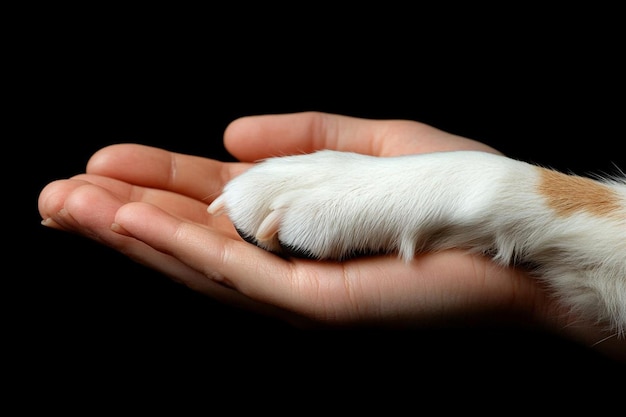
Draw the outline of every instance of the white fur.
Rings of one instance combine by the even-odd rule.
[[[599,180],[619,196],[621,208],[610,215],[599,215],[580,210],[566,216],[557,214],[538,190],[542,168],[523,162],[488,153],[468,151],[446,152],[383,158],[326,150],[310,154],[267,159],[228,183],[223,192],[208,208],[213,214],[225,210],[241,234],[261,247],[279,253],[287,247],[318,259],[342,259],[361,252],[398,252],[407,262],[419,251],[457,247],[487,253],[503,264],[522,263],[532,265],[566,305],[588,318],[607,323],[622,336],[626,330],[626,183],[622,180]]]

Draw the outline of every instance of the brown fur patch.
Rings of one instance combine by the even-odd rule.
[[[600,216],[608,216],[617,212],[620,206],[618,196],[611,188],[591,179],[577,176],[569,175],[540,167],[541,173],[541,180],[538,188],[540,193],[546,197],[548,205],[557,212],[558,215],[567,216],[577,212],[586,212],[593,215]]]

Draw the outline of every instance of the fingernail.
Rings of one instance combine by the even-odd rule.
[[[49,218],[46,218],[41,221],[41,225],[51,228],[59,228],[59,226],[51,217],[47,217]]]

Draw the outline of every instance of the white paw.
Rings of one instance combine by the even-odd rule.
[[[222,195],[209,206],[209,212],[216,214],[225,211],[242,237],[248,241],[273,252],[314,258],[341,259],[358,254],[396,251],[394,243],[402,229],[389,206],[389,190],[385,184],[397,177],[393,170],[386,173],[376,157],[330,151],[319,151],[312,154],[267,159],[226,184]],[[387,181],[380,181],[381,175],[386,177]]]
[[[493,175],[500,170],[501,157],[477,152],[442,153],[381,158],[346,152],[324,150],[309,154],[267,159],[229,182],[221,195],[209,207],[209,212],[216,214],[225,211],[243,238],[273,252],[323,259],[344,259],[355,255],[398,252],[405,260],[410,260],[416,251],[435,246],[444,236],[442,232],[451,230],[450,226],[469,227],[480,219],[496,190],[490,183]],[[454,240],[447,239],[443,246],[450,247],[458,243],[466,243],[463,235]],[[489,169],[476,169],[476,164],[481,164]]]

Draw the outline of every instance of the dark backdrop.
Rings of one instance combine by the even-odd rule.
[[[374,332],[302,332],[278,322],[221,305],[86,239],[41,227],[36,205],[38,193],[47,182],[82,172],[89,156],[103,146],[120,142],[135,142],[212,158],[231,159],[222,146],[222,130],[235,118],[248,115],[316,110],[370,118],[398,118],[422,121],[451,132],[488,143],[510,156],[583,174],[615,171],[614,164],[626,167],[623,151],[623,64],[616,54],[618,45],[609,26],[590,41],[587,33],[572,29],[567,35],[532,41],[521,35],[493,44],[493,33],[471,40],[460,36],[448,43],[378,41],[376,35],[339,40],[282,36],[262,38],[250,34],[237,41],[215,32],[206,33],[197,22],[161,32],[125,25],[123,30],[101,23],[92,31],[89,22],[70,29],[60,24],[34,37],[16,65],[17,93],[13,108],[18,125],[11,142],[16,149],[20,192],[27,191],[17,207],[27,218],[17,224],[4,278],[20,287],[6,296],[20,302],[9,317],[19,318],[20,350],[28,359],[25,364],[51,385],[60,374],[87,384],[108,375],[120,380],[146,375],[157,378],[166,370],[184,370],[206,379],[232,377],[261,384],[271,374],[288,381],[317,375],[326,385],[369,381],[375,387],[394,383],[398,376],[435,381],[472,379],[477,373],[512,379],[521,375],[557,375],[561,372],[612,371],[617,367],[589,350],[549,334],[513,327],[444,329],[396,333]]]

